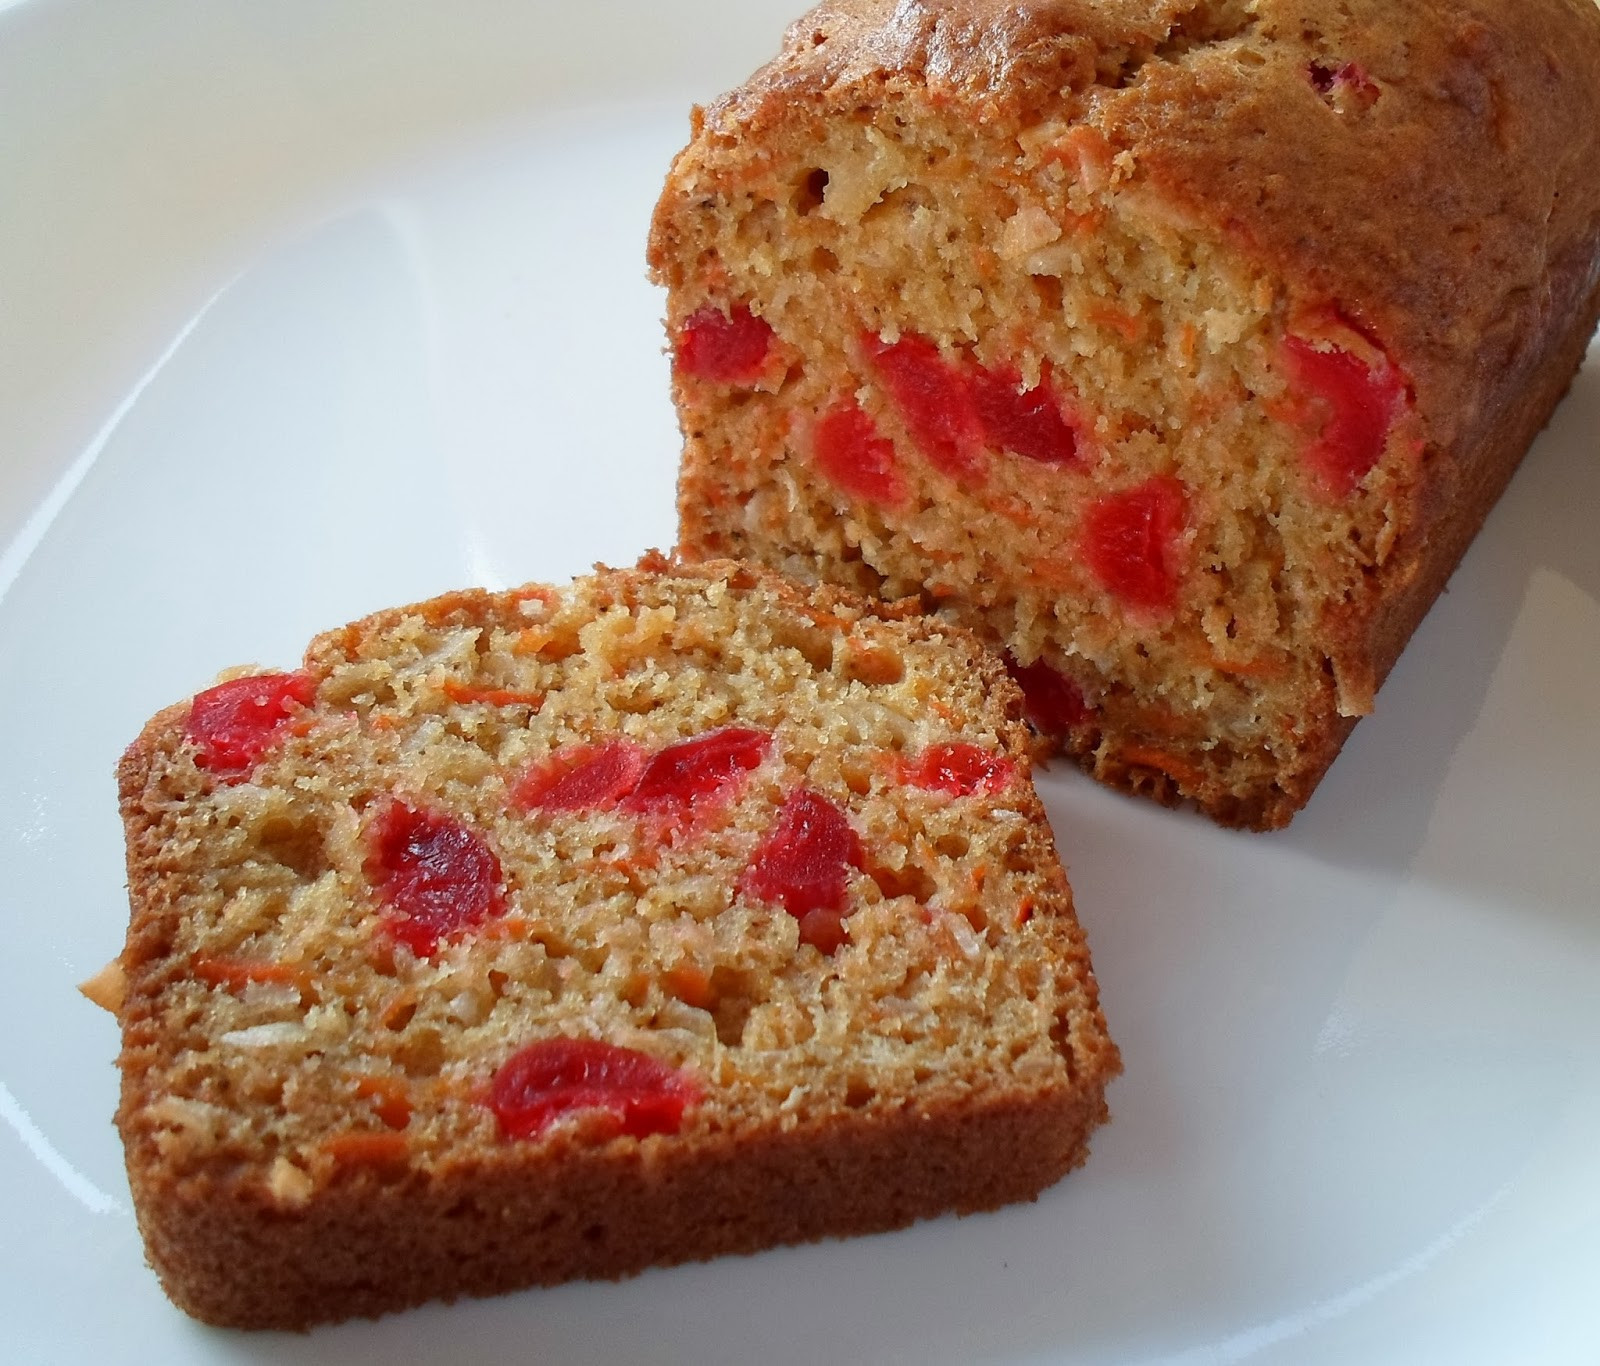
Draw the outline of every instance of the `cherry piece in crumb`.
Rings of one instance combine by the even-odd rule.
[[[1066,422],[1047,374],[1035,388],[1023,391],[1019,374],[1009,370],[993,371],[974,366],[971,379],[972,392],[987,446],[1046,464],[1071,465],[1079,463],[1076,434]]]
[[[503,1138],[536,1137],[564,1116],[582,1110],[605,1110],[614,1117],[621,1132],[635,1137],[679,1131],[686,1107],[700,1098],[700,1088],[690,1076],[647,1054],[601,1041],[558,1037],[531,1044],[513,1055],[496,1071],[488,1096]]]
[[[675,350],[676,365],[681,373],[715,383],[747,386],[761,378],[774,334],[768,323],[752,314],[747,306],[737,303],[726,315],[719,308],[708,306],[692,314],[679,329]]]
[[[969,478],[981,474],[982,426],[967,375],[962,368],[947,363],[934,343],[916,334],[905,334],[892,344],[870,333],[862,339],[862,349],[875,374],[887,389],[914,442],[933,465],[951,476]]]
[[[1016,764],[1009,758],[971,743],[953,742],[930,747],[903,767],[904,780],[913,787],[944,792],[954,796],[966,796],[981,792],[999,792],[1012,781],[1016,772]]]
[[[756,900],[780,904],[800,921],[801,939],[831,954],[843,940],[842,913],[846,904],[849,869],[862,866],[861,841],[842,810],[824,795],[805,787],[790,794],[765,838],[757,848],[741,882],[740,891]]]
[[[1007,668],[1023,692],[1026,717],[1040,733],[1060,738],[1091,717],[1091,712],[1077,684],[1041,661],[1023,667],[1008,653],[1006,659]]]
[[[526,810],[592,810],[612,806],[634,790],[647,765],[645,751],[638,745],[623,738],[598,745],[568,746],[529,768],[517,782],[512,795],[515,804]]]
[[[852,400],[845,400],[828,410],[815,424],[812,431],[813,460],[824,476],[837,487],[866,501],[889,505],[902,502],[906,495],[905,485],[897,470],[894,445],[879,432],[871,417]]]
[[[393,914],[386,918],[388,931],[420,957],[431,956],[442,940],[477,926],[504,911],[505,899],[499,860],[482,836],[454,819],[392,801],[384,806],[371,830],[368,870],[378,893]]]
[[[238,678],[203,691],[194,698],[184,729],[184,738],[196,745],[196,763],[200,767],[223,776],[242,776],[265,754],[295,710],[311,703],[315,689],[314,679],[304,673],[279,673]]]
[[[1302,338],[1290,337],[1282,343],[1289,374],[1306,407],[1307,426],[1315,435],[1301,455],[1317,486],[1331,497],[1348,497],[1381,457],[1392,427],[1406,402],[1406,385],[1398,370],[1385,359],[1370,366],[1349,351],[1338,347],[1320,349]]]
[[[1171,610],[1176,601],[1181,569],[1179,540],[1186,519],[1187,503],[1182,483],[1170,476],[1156,476],[1139,485],[1096,500],[1086,511],[1081,551],[1090,570],[1106,590],[1132,608]]]
[[[649,760],[623,804],[630,811],[676,818],[692,816],[697,809],[730,795],[747,772],[759,766],[773,743],[770,733],[751,728],[726,727],[666,747]]]

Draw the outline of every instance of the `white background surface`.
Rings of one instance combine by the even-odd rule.
[[[1056,774],[1043,782],[1127,1068],[1089,1165],[1030,1207],[866,1238],[412,1313],[290,1337],[215,1332],[169,1307],[143,1263],[113,1130],[115,1026],[72,989],[120,948],[126,912],[111,767],[147,715],[237,662],[292,665],[310,634],[362,612],[460,585],[563,576],[671,540],[675,437],[654,292],[643,279],[644,225],[691,103],[735,82],[775,48],[789,4],[187,0],[0,0],[0,1041],[0,1359],[27,1363],[766,1362],[1596,1362],[1600,1351],[1600,537],[1600,350],[1310,808],[1284,835],[1230,835]]]

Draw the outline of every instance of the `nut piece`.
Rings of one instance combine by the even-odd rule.
[[[79,985],[78,989],[88,1000],[115,1015],[120,1012],[126,992],[126,975],[119,959],[114,959]]]

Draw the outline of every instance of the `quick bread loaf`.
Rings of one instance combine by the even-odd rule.
[[[998,660],[965,630],[722,561],[687,568],[651,555],[635,570],[599,572],[568,587],[460,593],[374,616],[317,638],[293,673],[243,673],[157,715],[120,764],[132,915],[125,951],[93,993],[118,1011],[123,1033],[120,1133],[147,1255],[175,1303],[212,1324],[294,1328],[413,1304],[857,1232],[1029,1198],[1083,1160],[1119,1056],[1106,1035],[1090,961],[1030,771],[1021,697]]]
[[[690,556],[736,555],[894,599],[909,593],[1009,650],[1038,727],[1100,779],[1171,802],[1188,799],[1226,825],[1281,827],[1310,796],[1575,373],[1600,312],[1600,10],[1589,0],[835,0],[795,23],[775,61],[696,117],[658,206],[648,255],[666,289],[675,392],[685,443],[680,489],[681,551]]]

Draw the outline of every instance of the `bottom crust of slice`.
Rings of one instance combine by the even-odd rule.
[[[140,1172],[131,1171],[147,1251],[168,1295],[189,1314],[218,1326],[295,1329],[356,1316],[375,1316],[433,1300],[488,1295],[576,1278],[618,1279],[648,1268],[820,1239],[893,1230],[943,1212],[973,1213],[1032,1198],[1087,1158],[1089,1133],[1108,1116],[1102,1094],[1115,1057],[1108,1048],[1105,1071],[1078,1091],[1021,1095],[1003,1088],[937,1109],[906,1109],[699,1141],[691,1148],[662,1139],[566,1148],[535,1164],[508,1160],[462,1165],[436,1174],[359,1169],[296,1211],[274,1208],[262,1199],[260,1183],[231,1189],[206,1180],[140,1190]]]

